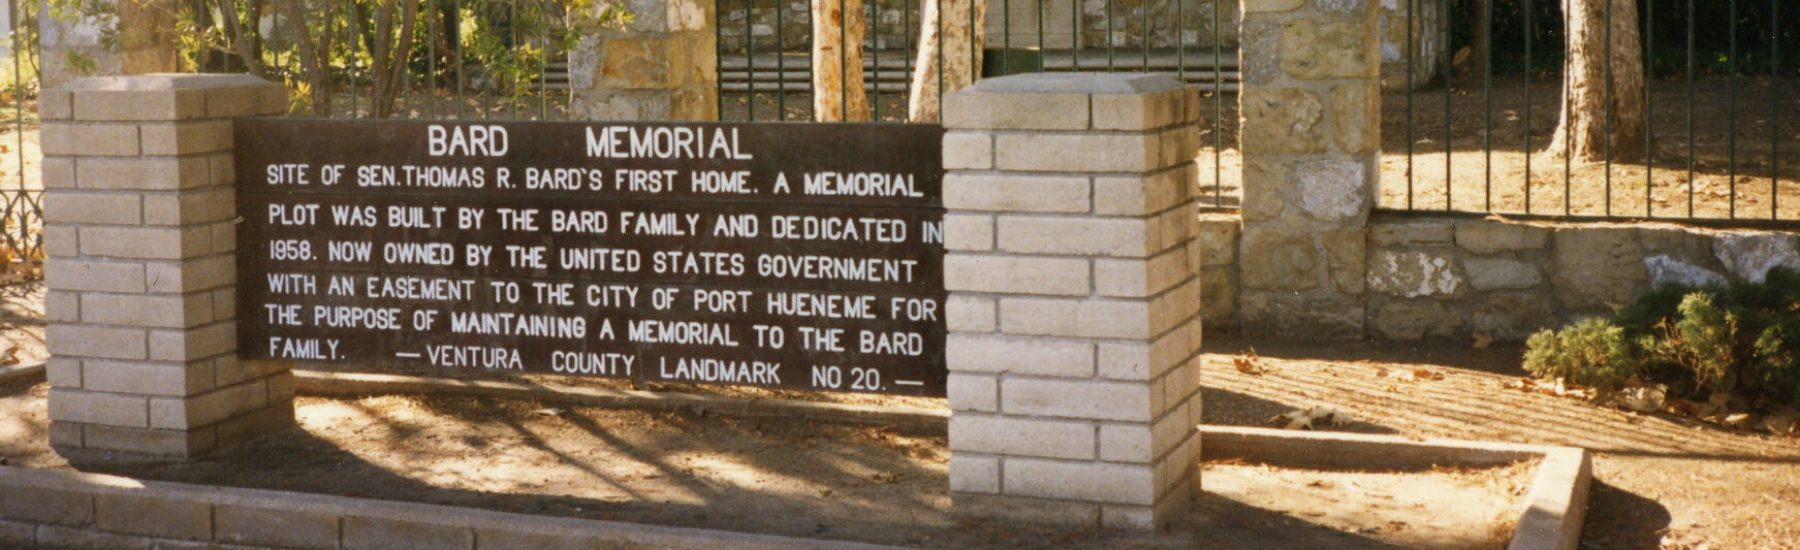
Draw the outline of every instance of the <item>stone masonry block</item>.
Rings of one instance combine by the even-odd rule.
[[[1065,459],[1095,459],[1096,431],[1091,422],[1036,419],[1012,416],[1005,417],[971,414],[955,414],[950,418],[949,429],[952,452],[974,452],[1006,455],[1010,458],[1019,456]]]
[[[1241,4],[1244,11],[1249,13],[1268,12],[1281,12],[1295,9],[1305,4],[1307,0],[1242,0]]]
[[[208,502],[174,498],[161,498],[151,495],[100,494],[95,496],[96,523],[99,528],[112,532],[154,537],[193,540],[209,540],[212,534],[212,507]]]
[[[245,81],[240,83],[209,87],[205,93],[206,116],[213,118],[230,118],[244,116],[271,115],[287,113],[289,104],[287,91],[280,85],[264,81],[257,82]]]
[[[339,538],[339,518],[337,514],[285,508],[267,508],[230,504],[214,505],[215,534],[219,542],[257,546],[291,548],[314,550],[335,550]]]
[[[201,191],[170,193],[147,193],[143,195],[143,224],[165,226],[201,224],[233,220],[236,216],[235,191],[232,187],[220,187]]]
[[[233,146],[233,127],[230,120],[204,120],[200,121],[144,124],[141,128],[143,154],[147,156],[170,156],[231,151]]]
[[[213,312],[210,294],[202,293],[186,295],[154,295],[87,293],[82,298],[82,308],[88,312],[83,321],[90,323],[159,328],[181,328],[194,326],[213,321]]]
[[[218,441],[213,430],[168,430],[100,425],[87,425],[83,427],[85,447],[89,449],[116,450],[135,454],[184,459],[196,456],[214,448]]]
[[[46,375],[47,381],[52,387],[67,388],[81,388],[83,384],[82,375],[82,360],[73,358],[61,357],[51,357],[46,363]]]
[[[112,359],[141,360],[146,357],[146,334],[143,329],[106,327],[82,325],[56,324],[49,327],[47,337],[48,349],[53,355]]]
[[[151,398],[149,402],[149,427],[163,429],[190,429],[211,424],[268,406],[268,386],[263,380],[257,380],[215,390],[187,398]]]
[[[1249,155],[1270,154],[1303,154],[1324,153],[1327,148],[1330,127],[1326,122],[1326,104],[1316,92],[1297,89],[1275,89],[1259,91],[1253,88],[1243,92],[1240,102],[1242,112],[1240,116],[1241,131],[1240,148],[1247,157],[1245,167],[1249,169]],[[1250,184],[1246,173],[1246,191]]]
[[[959,131],[950,131],[945,134],[943,141],[943,161],[945,170],[985,170],[993,167],[994,157],[994,139],[992,134],[983,132]]]
[[[200,90],[75,89],[73,97],[73,119],[81,121],[112,121],[116,122],[178,120],[202,118],[205,114],[204,92]],[[70,85],[79,85],[91,79],[84,79]]]
[[[953,294],[946,301],[946,318],[947,330],[954,332],[995,332],[998,326],[997,301],[992,298],[975,297],[961,294]]]
[[[152,330],[149,335],[149,358],[158,361],[187,361],[203,359],[237,350],[237,332],[236,321],[232,320],[183,330]]]
[[[47,156],[42,159],[41,170],[41,180],[45,189],[73,189],[77,187],[75,172],[75,160],[70,157],[63,157]]]
[[[48,411],[53,421],[142,428],[148,425],[147,398],[135,395],[93,392],[73,389],[54,389],[48,403]]]
[[[1168,167],[1163,161],[1160,136],[1153,134],[1125,133],[1003,133],[996,136],[996,165],[997,169],[1031,172],[1118,173],[1141,173]]]
[[[994,293],[1080,296],[1089,294],[1091,286],[1088,261],[1080,258],[1066,258],[988,255],[959,253],[950,253],[945,256],[944,263],[945,286],[946,290]]]
[[[1184,88],[1151,94],[1101,94],[1092,97],[1093,128],[1099,130],[1150,130],[1187,122],[1185,109],[1188,95],[1197,95],[1197,89]]]
[[[472,549],[474,544],[472,532],[467,527],[430,522],[427,517],[414,520],[396,520],[380,518],[351,516],[343,519],[343,547],[347,550],[405,548]]]
[[[213,185],[208,159],[200,157],[143,157],[139,158],[80,158],[76,164],[76,183],[81,189],[110,190],[174,191]]]
[[[951,490],[955,492],[994,494],[1000,492],[1000,466],[998,457],[975,455],[964,453],[953,453],[949,461],[949,482]]]
[[[1165,211],[1181,203],[1191,200],[1197,176],[1196,168],[1190,163],[1151,175],[1141,176],[1098,176],[1093,179],[1093,213],[1110,216],[1141,216]]]
[[[1149,342],[1113,341],[1099,342],[1096,358],[1097,373],[1102,377],[1110,379],[1147,381],[1160,377],[1170,369],[1182,364],[1199,352],[1202,341],[1201,323],[1197,320],[1191,320],[1174,330],[1166,333]]]
[[[997,218],[997,237],[999,250],[1016,253],[1141,258],[1159,250],[1151,247],[1151,222],[1140,218],[1108,218],[1025,216],[1002,215]]]
[[[93,522],[93,496],[85,492],[16,485],[10,485],[0,492],[0,515],[9,520],[58,525],[86,526]]]
[[[142,222],[143,207],[139,195],[134,193],[121,193],[61,191],[44,194],[44,220],[53,223],[135,225]]]
[[[95,391],[181,397],[197,394],[213,388],[213,363],[209,361],[182,363],[153,363],[129,361],[110,361],[90,359],[83,361],[82,372],[85,389]]]
[[[44,121],[62,121],[71,119],[73,115],[73,93],[68,90],[58,88],[41,90],[39,94],[39,116]]]
[[[965,92],[946,95],[944,99],[944,122],[946,127],[955,130],[969,129],[980,130],[1083,130],[1089,127],[1089,96],[1077,93],[1034,93],[1030,94],[990,93],[977,90],[970,90]]]
[[[1048,376],[1081,377],[1091,376],[1094,371],[1094,348],[1092,343],[1087,341],[961,333],[952,333],[946,338],[946,362],[950,372],[1013,373]]]
[[[994,221],[992,216],[979,214],[946,214],[944,218],[944,245],[947,251],[991,251],[994,247]]]
[[[1101,460],[1113,462],[1149,463],[1153,457],[1152,452],[1152,431],[1149,425],[1138,423],[1129,424],[1101,424],[1099,430],[1099,451]]]
[[[1150,303],[1142,300],[1099,300],[1007,297],[1000,300],[1001,329],[1008,334],[1075,337],[1082,338],[1147,338],[1150,334]]]
[[[210,228],[193,226],[173,227],[141,227],[85,226],[80,228],[81,255],[133,259],[182,259],[212,253]]]
[[[946,175],[943,184],[943,204],[948,210],[963,211],[1030,212],[1085,212],[1089,210],[1090,185],[1087,177],[1043,175],[1009,175],[954,172]]]
[[[1158,490],[1154,483],[1154,469],[1148,465],[1089,462],[1074,462],[1024,458],[1008,459],[1004,469],[1004,485],[1006,494],[1032,497],[1122,504],[1151,505]]]
[[[954,411],[998,412],[998,379],[991,375],[954,372],[949,375],[947,398],[950,408]]]
[[[71,155],[115,157],[126,157],[140,155],[139,127],[129,124],[70,123],[43,124],[40,136],[42,152],[47,155]]]
[[[1188,251],[1184,248],[1176,248],[1146,260],[1134,259],[1094,259],[1094,286],[1096,295],[1118,297],[1144,297],[1156,295],[1194,276],[1198,271],[1197,267],[1190,265]]]
[[[52,257],[45,261],[46,280],[52,289],[60,290],[115,292],[142,292],[146,291],[145,266],[140,263],[125,261],[98,261],[74,260]],[[74,255],[72,250],[60,254]]]
[[[149,292],[188,292],[207,289],[212,289],[235,284],[236,274],[235,255],[216,255],[177,262],[161,262],[155,261],[145,262],[141,270]]]
[[[1282,40],[1283,56],[1283,69],[1292,77],[1303,80],[1377,78],[1379,70],[1376,35],[1358,22],[1322,22],[1303,18],[1289,21],[1283,30]]]
[[[1143,383],[1077,379],[1049,379],[1008,377],[1001,380],[1001,410],[1008,415],[1024,415],[1079,419],[1149,422],[1159,411],[1152,410],[1152,391]]]

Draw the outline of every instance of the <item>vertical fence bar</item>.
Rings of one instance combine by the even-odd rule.
[[[978,31],[976,27],[977,18],[975,2],[973,0],[969,0],[969,33],[969,49],[971,78],[971,85],[977,80],[982,70],[979,60],[976,38]],[[940,122],[942,117],[942,113],[940,108]],[[943,80],[940,73],[940,81]]]
[[[1728,166],[1728,175],[1730,188],[1729,207],[1729,217],[1736,220],[1737,179],[1737,130],[1738,116],[1737,109],[1738,93],[1737,0],[1729,0],[1729,45],[1728,68],[1729,94],[1728,103],[1729,107]]]
[[[1079,61],[1083,30],[1081,25],[1082,19],[1082,9],[1081,0],[1070,0],[1071,8],[1071,72],[1082,72]]]
[[[902,92],[902,116],[910,120],[910,105],[913,92],[911,85],[913,67],[914,51],[912,40],[911,11],[913,7],[910,0],[902,0],[902,15],[903,21],[902,28],[903,56],[902,61],[905,86]]]
[[[838,70],[839,74],[840,100],[840,122],[849,122],[848,98],[849,82],[848,75],[849,69],[847,55],[848,46],[847,42],[851,18],[847,12],[847,0],[840,0],[839,22],[840,56]]]
[[[1532,176],[1532,76],[1533,66],[1532,49],[1534,29],[1534,14],[1531,0],[1524,0],[1524,78],[1525,94],[1523,144],[1524,160],[1524,210],[1527,215],[1531,214],[1533,181]]]
[[[755,122],[756,95],[756,78],[753,25],[754,0],[744,0],[744,9],[745,71],[747,86],[746,113],[746,120]]]
[[[1146,73],[1151,72],[1150,61],[1150,51],[1153,32],[1153,26],[1151,22],[1151,0],[1141,0],[1140,6],[1141,18],[1141,29],[1140,36],[1142,43],[1142,64],[1139,70]]]
[[[1686,60],[1687,104],[1686,122],[1687,126],[1687,212],[1690,219],[1695,217],[1695,185],[1694,181],[1695,173],[1695,110],[1696,106],[1695,81],[1696,64],[1695,55],[1695,43],[1694,0],[1687,0],[1687,56]]]
[[[1484,160],[1484,212],[1492,212],[1492,160],[1493,100],[1492,96],[1493,54],[1492,42],[1493,30],[1493,1],[1484,2],[1485,10],[1483,17],[1483,51],[1484,55],[1483,94],[1485,109],[1483,144]]]
[[[1771,30],[1770,55],[1770,73],[1771,143],[1771,219],[1779,219],[1780,189],[1780,169],[1781,163],[1779,143],[1780,135],[1780,113],[1778,97],[1778,84],[1780,60],[1779,47],[1780,38],[1779,11],[1779,0],[1771,0],[1770,6]]]
[[[1185,84],[1185,43],[1183,9],[1183,0],[1175,0],[1174,15],[1174,39],[1176,47],[1176,71],[1177,79]]]
[[[1219,0],[1214,0],[1212,12],[1213,57],[1214,86],[1213,93],[1214,107],[1213,118],[1215,206],[1223,206],[1222,191],[1222,145],[1223,141],[1222,122],[1223,93],[1222,42],[1222,34],[1220,27]],[[1241,76],[1242,63],[1238,63]],[[1240,177],[1240,193],[1243,191]]]
[[[726,21],[726,14],[728,5],[725,0],[715,0],[715,19],[714,23],[715,39],[715,83],[717,81],[715,97],[715,109],[722,121],[725,115],[725,96],[724,92],[725,74],[723,29]]]
[[[1564,193],[1563,198],[1564,206],[1563,212],[1565,216],[1572,214],[1572,162],[1573,124],[1562,124],[1564,128],[1565,151],[1564,157]],[[1569,97],[1572,93],[1572,79],[1569,55],[1573,48],[1573,37],[1565,31],[1564,36],[1565,45],[1562,74],[1563,78],[1563,97]]]
[[[511,40],[509,47],[516,59],[519,52],[519,19],[518,0],[510,0],[508,4],[509,14],[508,29]],[[511,100],[511,118],[515,120],[519,119],[520,99],[517,87],[517,82],[513,82],[514,88]],[[403,37],[403,39],[411,39],[411,37]],[[406,60],[398,60],[403,64]]]
[[[881,81],[880,50],[880,0],[868,0],[868,5],[873,15],[867,19],[866,32],[870,45],[870,69],[869,73],[872,77],[873,91],[870,95],[871,121],[880,121],[880,99]]]
[[[1002,75],[1010,74],[1010,32],[1012,29],[1010,22],[1011,13],[1010,6],[1010,0],[1002,0],[1002,42],[1000,71]]]
[[[538,17],[543,19],[543,35],[538,38],[541,48],[539,54],[539,86],[540,120],[549,120],[549,100],[550,92],[547,80],[548,67],[550,56],[550,40],[552,31],[548,14],[541,11],[545,9],[541,5],[536,9],[540,10]]]
[[[436,46],[439,27],[436,16],[432,15],[438,13],[439,7],[435,0],[431,0],[427,5],[427,13],[428,35],[427,40],[428,72],[427,77],[428,96],[430,100],[429,117],[438,118],[438,100],[436,93],[437,61]],[[325,52],[320,55],[329,55],[329,52]]]
[[[17,177],[18,187],[16,196],[5,201],[7,213],[12,214],[17,221],[18,235],[14,252],[19,253],[21,261],[29,261],[33,246],[29,231],[31,223],[26,210],[34,210],[26,180],[24,142],[24,122],[25,85],[22,69],[21,55],[26,45],[17,29],[18,5],[17,0],[8,0],[10,33],[14,73],[13,91],[15,118],[15,143],[13,147],[16,153],[18,162]],[[38,218],[41,222],[41,211]]]
[[[460,29],[458,29],[459,36],[456,38],[454,51],[455,59],[455,84],[454,99],[456,103],[456,116],[459,120],[464,118],[466,105],[465,96],[466,79],[465,70],[466,61],[460,35]],[[461,1],[453,3],[453,9],[456,13],[458,22],[462,21],[461,6]],[[350,55],[354,58],[354,45],[351,44]],[[347,12],[354,19],[354,9]]]
[[[1038,50],[1038,72],[1045,72],[1047,67],[1046,54],[1045,19],[1046,12],[1044,6],[1045,0],[1036,0],[1036,15]]]
[[[945,89],[944,76],[944,52],[949,46],[943,35],[943,21],[946,15],[943,9],[943,0],[925,0],[935,2],[937,17],[935,18],[937,43],[934,51],[936,58],[937,111],[939,121],[942,122],[943,98]]]
[[[1412,210],[1414,205],[1414,163],[1415,125],[1414,106],[1415,58],[1419,49],[1415,40],[1414,29],[1417,24],[1418,6],[1419,0],[1407,0],[1406,69],[1407,73],[1406,84],[1406,152],[1407,210]]]
[[[1602,120],[1603,134],[1603,163],[1605,192],[1604,197],[1604,212],[1609,218],[1612,214],[1612,173],[1611,169],[1613,137],[1611,130],[1614,113],[1613,99],[1614,93],[1613,70],[1611,52],[1612,52],[1613,0],[1606,0],[1604,4],[1603,59],[1605,85],[1603,90],[1605,103],[1604,116]]]
[[[1652,66],[1654,37],[1654,0],[1645,0],[1645,6],[1643,39],[1644,43],[1642,62],[1644,74],[1645,128],[1645,156],[1646,164],[1645,187],[1645,218],[1654,218],[1653,192],[1654,188],[1654,172],[1655,168],[1653,99],[1651,94],[1653,74]]]
[[[1449,55],[1454,49],[1451,39],[1451,5],[1449,0],[1441,0],[1442,13],[1440,13],[1443,49],[1446,55],[1441,56],[1444,86],[1444,132],[1445,170],[1445,211],[1453,210],[1452,142],[1453,138],[1452,126],[1453,104],[1453,73],[1452,61],[1453,55]]]
[[[357,118],[360,110],[358,95],[357,70],[358,61],[357,48],[361,41],[357,25],[360,15],[353,5],[348,5],[346,13],[348,24],[349,39],[347,44],[348,50],[347,76],[351,99],[351,107],[350,118]]]
[[[775,11],[775,34],[777,43],[776,50],[777,72],[777,121],[786,121],[785,84],[786,80],[785,69],[785,28],[782,15],[786,8],[782,1],[778,0]]]
[[[1107,72],[1113,72],[1116,60],[1116,48],[1114,32],[1114,0],[1106,0],[1105,6],[1106,26],[1106,35],[1105,39],[1107,51]]]

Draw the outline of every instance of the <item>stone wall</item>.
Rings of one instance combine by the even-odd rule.
[[[1770,267],[1780,265],[1800,269],[1800,236],[1792,232],[1712,229],[1671,224],[1612,224],[1533,222],[1398,212],[1374,214],[1365,233],[1365,336],[1385,340],[1454,339],[1490,338],[1500,342],[1518,342],[1540,329],[1559,326],[1584,317],[1604,314],[1663,283],[1718,284],[1730,277],[1758,280]],[[1202,273],[1205,320],[1212,330],[1230,330],[1240,323],[1234,306],[1239,290],[1237,258],[1231,253],[1240,227],[1235,215],[1203,216],[1198,235],[1203,257]],[[1246,247],[1240,254],[1254,257],[1268,252]]]
[[[598,28],[586,14],[570,14],[576,25],[582,27],[584,37],[568,55],[572,116],[584,120],[696,121],[717,120],[717,61],[712,0],[628,0],[625,4],[634,16],[625,28]]]

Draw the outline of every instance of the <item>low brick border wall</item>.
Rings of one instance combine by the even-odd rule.
[[[1516,523],[1509,550],[1576,549],[1579,545],[1592,478],[1590,454],[1582,448],[1491,442],[1434,439],[1414,440],[1399,436],[1299,431],[1227,426],[1201,426],[1202,436],[1207,443],[1202,457],[1209,460],[1237,458],[1292,467],[1417,470],[1435,465],[1496,465],[1536,458],[1540,460],[1525,500],[1527,504]]]
[[[636,547],[677,548],[721,547],[738,549],[839,548],[888,548],[875,545],[592,520],[525,515],[447,506],[137,480],[118,476],[0,467],[0,547],[23,546],[127,548],[216,547],[211,544],[314,549],[406,548],[461,549],[574,549]]]

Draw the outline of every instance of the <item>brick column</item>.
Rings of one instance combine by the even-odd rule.
[[[945,265],[949,333],[950,479],[957,515],[1077,525],[1147,528],[1162,524],[1189,505],[1198,485],[1200,300],[1195,202],[1198,94],[1165,75],[1035,74],[985,80],[946,98]]]
[[[1365,231],[1379,176],[1379,38],[1376,0],[1243,0],[1243,84],[1239,95],[1244,189],[1244,229],[1240,243],[1240,320],[1245,329],[1336,338],[1360,338],[1364,335]]]
[[[246,75],[147,75],[82,79],[41,94],[42,130],[47,299],[51,432],[52,445],[65,453],[89,450],[183,458],[292,422],[292,379],[284,364],[240,362],[237,355],[233,117],[285,113],[287,102],[284,88]]]
[[[627,0],[623,3],[633,17],[622,29],[594,20],[606,4],[596,5],[593,13],[573,14],[574,24],[584,28],[584,38],[569,55],[569,78],[573,95],[571,109],[578,120],[701,121],[718,120],[717,71],[717,41],[714,16],[715,3],[710,0]]]

